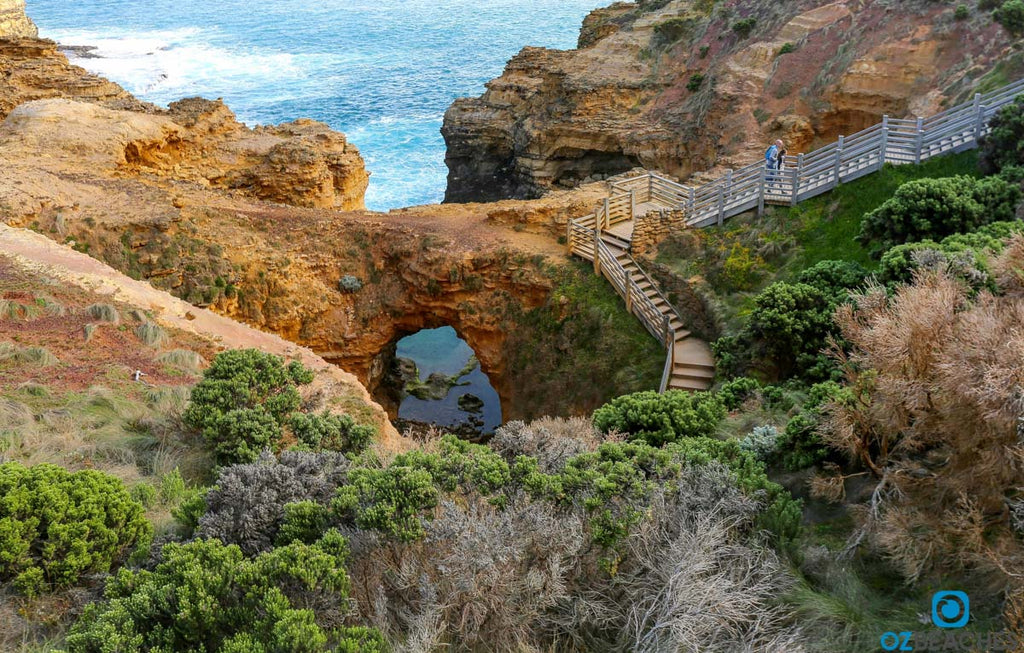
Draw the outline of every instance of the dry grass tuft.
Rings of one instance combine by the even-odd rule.
[[[86,308],[86,313],[92,318],[101,322],[116,324],[120,321],[119,313],[115,307],[108,304],[99,303],[93,304]]]
[[[15,364],[28,364],[45,367],[56,365],[60,362],[59,359],[46,349],[42,347],[28,347],[22,348],[10,343],[0,343],[0,362],[9,362]]]
[[[203,358],[194,351],[183,349],[174,349],[161,354],[156,358],[157,362],[164,364],[181,371],[194,375],[200,372],[205,362]]]
[[[169,339],[165,331],[157,324],[148,322],[139,325],[133,330],[140,341],[149,346],[158,348],[167,343]]]

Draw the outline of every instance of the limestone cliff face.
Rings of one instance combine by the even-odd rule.
[[[0,39],[9,38],[34,37],[38,35],[37,28],[25,13],[25,0],[0,0]]]
[[[116,84],[70,64],[52,41],[30,38],[0,40],[0,119],[7,118],[11,126],[4,138],[24,141],[35,139],[37,156],[73,159],[86,152],[101,167],[227,190],[274,202],[300,206],[362,210],[369,177],[358,149],[327,125],[309,120],[249,129],[221,102],[194,98],[172,103],[166,111],[139,101]]]
[[[623,171],[639,164],[681,177],[720,165],[749,164],[774,137],[786,138],[793,154],[875,123],[886,113],[896,117],[927,115],[970,94],[976,87],[1024,75],[1024,60],[1005,31],[972,3],[968,20],[954,20],[952,4],[922,1],[852,0],[843,2],[746,0],[712,3],[699,0],[671,0],[667,2],[618,3],[592,13],[584,22],[578,49],[564,52],[528,47],[510,61],[503,75],[491,81],[482,97],[458,99],[446,113],[443,129],[450,173],[446,201],[488,200],[505,197],[537,197],[548,190]],[[754,21],[748,36],[732,27],[747,18]]]

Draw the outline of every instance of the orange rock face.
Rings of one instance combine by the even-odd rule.
[[[967,20],[954,20],[953,6],[945,3],[892,3],[881,0],[826,2],[807,0],[781,3],[770,0],[735,0],[723,3],[671,0],[666,3],[617,4],[595,11],[584,21],[579,50],[561,52],[528,47],[510,61],[503,75],[491,81],[482,97],[457,100],[446,114],[443,130],[448,148],[448,201],[490,200],[505,197],[536,197],[549,190],[626,170],[638,164],[682,177],[717,166],[748,165],[774,138],[785,137],[793,154],[878,122],[883,114],[901,117],[929,114],[970,95],[977,86],[1024,76],[1024,58],[1013,50],[1012,38],[983,11],[973,11]],[[752,19],[749,35],[732,27]],[[997,78],[985,79],[999,65]]]

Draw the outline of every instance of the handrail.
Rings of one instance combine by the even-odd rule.
[[[926,118],[891,118],[884,115],[883,121],[805,154],[785,157],[785,168],[774,172],[760,160],[696,187],[687,186],[653,171],[613,182],[610,186],[612,193],[593,214],[569,221],[566,236],[569,253],[595,262],[595,270],[602,270],[636,316],[652,334],[662,340],[669,350],[661,386],[662,392],[667,388],[674,365],[675,330],[670,324],[672,317],[680,318],[653,281],[628,253],[629,259],[666,307],[662,311],[635,283],[629,273],[599,237],[600,231],[618,223],[635,219],[634,213],[637,202],[652,202],[683,213],[683,223],[689,227],[721,224],[724,220],[756,207],[760,214],[766,203],[792,205],[835,188],[839,184],[876,172],[886,163],[899,164],[921,163],[932,157],[978,147],[979,140],[990,131],[989,120],[1003,107],[1024,93],[1024,78],[987,93],[976,93],[971,100]],[[664,321],[660,324],[655,324],[655,314]]]

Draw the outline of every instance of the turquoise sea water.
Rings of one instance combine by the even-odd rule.
[[[523,46],[574,47],[583,16],[604,0],[219,0],[28,0],[28,13],[40,27],[41,35],[67,45],[95,45],[97,58],[74,59],[76,63],[116,81],[141,98],[162,105],[186,96],[222,97],[245,123],[270,124],[310,116],[342,131],[360,148],[372,176],[366,204],[376,210],[441,201],[445,187],[444,144],[439,132],[444,111],[455,97],[480,95],[485,82],[501,73],[506,61]]]
[[[399,409],[399,418],[435,424],[442,426],[456,426],[469,420],[470,415],[458,408],[458,398],[467,393],[475,395],[483,401],[482,413],[478,416],[483,420],[482,432],[489,433],[502,423],[500,399],[487,377],[477,365],[472,371],[459,379],[460,384],[452,388],[445,399],[439,400],[424,400],[411,396],[404,397]],[[422,330],[399,341],[397,345],[396,356],[416,361],[420,377],[424,381],[431,373],[438,372],[450,376],[461,372],[474,352],[466,342],[461,339],[452,327]]]

